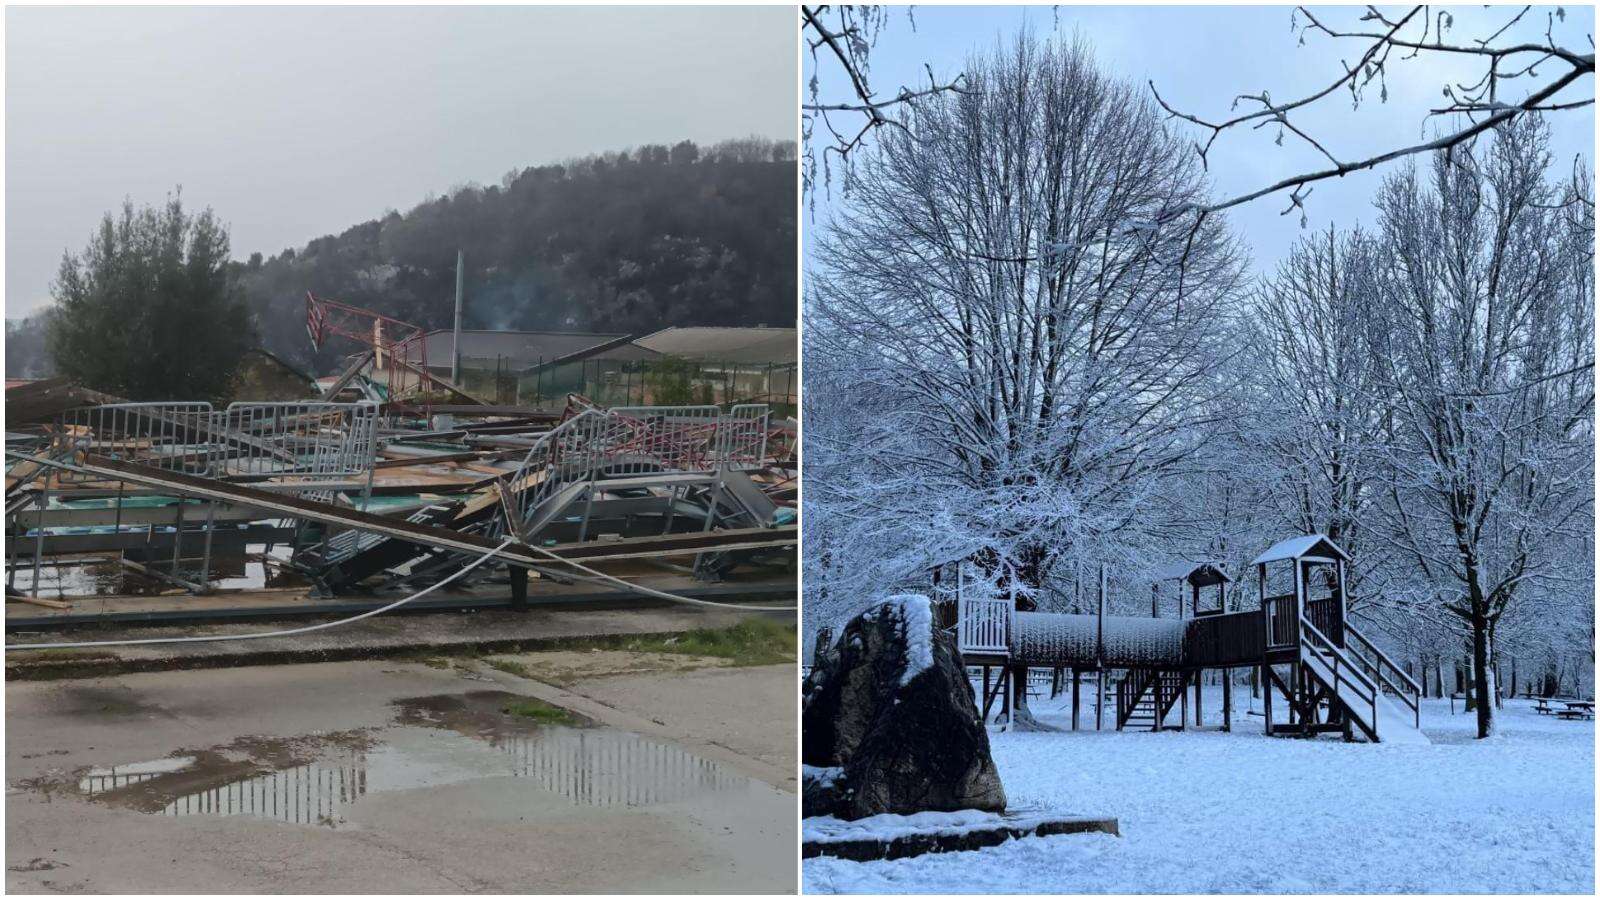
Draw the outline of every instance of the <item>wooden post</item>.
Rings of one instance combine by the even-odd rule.
[[[982,714],[982,719],[986,725],[989,710],[991,667],[986,664],[982,668],[982,697],[983,701]]]
[[[1347,606],[1345,582],[1344,560],[1336,558],[1335,575],[1337,582],[1336,594],[1337,598],[1337,635],[1329,638],[1336,641],[1336,646],[1342,648],[1346,646],[1346,639],[1344,633],[1344,626],[1347,616]]]
[[[1231,732],[1231,716],[1232,708],[1231,685],[1231,669],[1224,668],[1223,673],[1223,732]]]
[[[1260,670],[1260,677],[1264,706],[1264,716],[1265,732],[1269,737],[1272,733],[1273,722],[1272,709],[1272,684],[1269,675],[1269,668],[1267,664],[1263,663]]]
[[[1103,656],[1104,640],[1103,630],[1107,599],[1107,575],[1105,564],[1101,563],[1099,567],[1099,592],[1097,608],[1096,654],[1095,659],[1098,678],[1096,700],[1096,731],[1102,730],[1106,682],[1106,675]],[[1154,593],[1152,601],[1154,609]]]
[[[507,571],[510,577],[511,599],[511,608],[519,611],[527,609],[528,571],[523,568],[513,566]]]
[[[1177,687],[1179,697],[1180,713],[1180,722],[1178,730],[1182,731],[1186,729],[1188,718],[1188,696],[1187,685],[1181,682]]]
[[[1103,667],[1098,670],[1098,681],[1096,703],[1096,731],[1102,730],[1103,724],[1104,697],[1106,685],[1106,677],[1104,668]]]
[[[1195,701],[1195,710],[1194,723],[1197,728],[1202,727],[1203,723],[1202,693],[1203,675],[1203,668],[1195,670],[1195,683],[1194,687]]]
[[[1080,672],[1078,668],[1073,667],[1072,672],[1072,706],[1071,727],[1073,731],[1079,730],[1079,723],[1080,713],[1079,709],[1080,687]]]

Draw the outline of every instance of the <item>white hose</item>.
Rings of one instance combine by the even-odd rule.
[[[296,635],[350,623],[374,616],[408,603],[452,582],[486,562],[515,540],[509,538],[498,546],[481,556],[470,564],[436,583],[387,605],[340,620],[278,631],[228,635],[175,637],[82,642],[63,642],[17,645],[6,644],[4,650],[8,652],[16,650],[56,649],[232,641]]]
[[[532,549],[561,563],[579,570],[599,579],[619,585],[646,595],[682,603],[712,607],[746,610],[769,611],[793,611],[798,609],[798,605],[780,606],[736,604],[711,601],[676,595],[632,583],[582,565],[538,546],[528,545]]]

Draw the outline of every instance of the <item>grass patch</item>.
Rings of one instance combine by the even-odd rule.
[[[794,661],[797,656],[797,635],[793,624],[761,617],[752,617],[732,626],[716,629],[698,629],[673,636],[650,636],[632,639],[623,648],[632,651],[684,654],[726,659],[739,666],[771,665]]]
[[[15,652],[23,652],[37,654],[37,658],[55,660],[84,660],[117,659],[116,654],[107,650],[91,648],[49,648],[34,650],[29,650],[25,648]]]
[[[520,677],[537,680],[535,675],[529,667],[519,662],[512,660],[493,658],[482,660],[492,668]]]
[[[530,719],[541,724],[558,725],[579,725],[579,718],[566,709],[535,698],[520,698],[505,705],[500,710],[505,714]]]

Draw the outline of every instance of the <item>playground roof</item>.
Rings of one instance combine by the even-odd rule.
[[[1153,575],[1153,581],[1161,581],[1183,579],[1193,586],[1202,587],[1231,581],[1219,564],[1205,561],[1182,561],[1172,563],[1157,570]]]
[[[1250,564],[1257,565],[1280,560],[1299,559],[1312,556],[1336,558],[1347,562],[1352,558],[1344,551],[1324,535],[1315,534],[1290,538],[1279,542],[1266,550]]]

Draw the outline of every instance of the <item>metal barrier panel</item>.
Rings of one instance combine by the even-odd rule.
[[[596,480],[603,476],[612,478],[668,472],[709,473],[730,466],[756,467],[765,457],[767,434],[768,408],[765,404],[746,404],[724,415],[717,406],[620,407],[609,410],[589,407],[537,439],[508,481],[521,494],[520,513],[526,522],[536,508],[565,485]]]
[[[211,425],[213,407],[207,402],[135,402],[103,405],[64,412],[57,418],[58,440],[77,451],[124,460],[134,460],[150,466],[194,474],[208,474],[213,463]]]
[[[608,431],[608,445],[602,451],[622,457],[623,469],[619,471],[613,466],[606,466],[607,474],[640,474],[663,470],[686,472],[704,472],[715,470],[721,410],[713,405],[695,406],[625,407],[613,409],[614,427]]]
[[[766,458],[766,447],[770,412],[768,404],[741,404],[733,407],[721,421],[720,428],[722,435],[721,464],[726,468],[751,468],[760,466]]]
[[[358,476],[370,470],[375,456],[376,407],[371,404],[306,402],[302,403],[235,403],[219,412],[206,402],[146,402],[102,405],[63,413],[58,419],[59,439],[77,450],[176,471],[212,477],[291,474],[319,476]]]
[[[235,402],[217,415],[217,441],[225,447],[217,475],[249,476],[295,474],[317,478],[361,475],[370,472],[375,455],[377,407],[369,403],[337,403],[312,401],[283,403]]]

